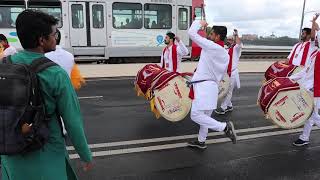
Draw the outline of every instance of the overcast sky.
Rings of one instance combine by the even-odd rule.
[[[257,34],[260,36],[267,36],[272,34],[273,31],[276,36],[289,36],[298,38],[303,4],[303,0],[205,0],[206,8],[206,17],[209,24],[226,25],[228,28],[228,34],[231,34],[233,29],[237,28],[240,34]],[[306,7],[305,12],[314,11],[320,12],[320,0],[306,0]],[[308,26],[311,27],[311,20],[314,13],[306,13],[305,15],[304,26]]]

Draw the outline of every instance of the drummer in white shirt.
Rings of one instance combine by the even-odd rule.
[[[292,64],[296,66],[307,66],[309,63],[310,57],[313,51],[316,50],[315,45],[315,39],[311,39],[311,29],[309,28],[303,28],[301,34],[301,41],[294,46],[289,55],[287,58],[287,60],[288,64]]]
[[[218,114],[222,115],[233,110],[233,106],[231,101],[233,92],[235,86],[235,84],[239,90],[240,86],[240,80],[238,66],[239,61],[241,54],[241,52],[243,45],[236,29],[235,28],[233,35],[233,36],[227,38],[227,42],[229,58],[229,62],[227,72],[228,76],[229,74],[230,80],[229,89],[227,94],[225,98],[222,100],[221,107],[218,108],[214,111]]]
[[[221,132],[225,132],[226,136],[229,137],[235,144],[237,139],[233,124],[232,122],[220,122],[212,118],[211,115],[213,111],[217,107],[218,95],[218,85],[226,72],[229,60],[228,52],[224,48],[224,43],[227,33],[227,28],[224,26],[213,26],[212,31],[209,36],[209,40],[199,35],[198,32],[201,28],[205,28],[207,25],[207,21],[201,21],[195,20],[191,26],[188,33],[192,41],[198,44],[202,49],[199,62],[197,66],[197,69],[190,83],[194,86],[191,88],[190,97],[193,98],[191,112],[191,119],[195,122],[200,125],[199,135],[197,140],[188,143],[188,146],[203,149],[207,147],[205,143],[208,133],[208,129]]]
[[[61,32],[58,30],[57,29],[58,37],[56,40],[57,44],[56,46],[56,50],[45,54],[46,57],[51,60],[57,64],[61,67],[68,73],[69,77],[71,76],[71,72],[74,65],[75,64],[74,57],[72,54],[65,50],[59,45],[61,40]]]
[[[309,139],[312,128],[314,124],[320,127],[320,117],[319,113],[320,107],[320,100],[319,102],[320,97],[318,97],[320,93],[319,89],[320,85],[316,86],[316,84],[320,84],[319,79],[315,76],[320,76],[320,74],[314,72],[319,72],[320,70],[320,58],[319,49],[316,49],[316,50],[312,52],[310,57],[308,60],[309,64],[301,71],[298,73],[294,75],[290,76],[290,79],[294,81],[298,81],[298,83],[304,88],[311,92],[310,93],[314,95],[314,110],[311,116],[305,123],[304,127],[303,132],[296,141],[292,142],[294,146],[304,146],[308,144],[309,144]],[[320,31],[319,26],[316,22],[316,21],[320,14],[316,14],[312,21],[312,26],[311,39],[315,40],[316,30],[319,38],[320,36]]]
[[[161,56],[161,60],[160,65],[161,67],[167,69],[168,71],[175,72],[180,72],[181,68],[182,57],[185,56],[189,54],[189,51],[180,38],[175,35],[174,33],[170,32],[169,31],[166,35],[164,42],[167,46],[163,49]]]

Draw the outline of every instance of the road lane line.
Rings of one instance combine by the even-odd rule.
[[[89,145],[90,149],[101,148],[114,147],[118,146],[131,145],[143,144],[150,143],[155,143],[159,142],[172,141],[188,139],[196,138],[199,135],[197,134],[194,134],[190,135],[186,135],[169,137],[157,138],[146,139],[138,140],[123,141],[117,142],[103,143],[95,144],[91,144]],[[254,128],[240,129],[236,130],[237,133],[242,133],[258,131],[265,130],[270,130],[278,128],[279,127],[272,125],[274,126],[270,126],[258,127]],[[225,132],[212,132],[208,134],[208,137],[212,137],[225,134],[223,133]],[[67,150],[75,150],[74,147],[68,145]]]
[[[103,96],[87,96],[85,97],[78,97],[78,99],[81,99],[79,100],[84,99],[96,99],[103,98]]]
[[[188,146],[187,145],[187,143],[174,143],[176,144],[171,144],[159,145],[143,147],[132,148],[122,149],[113,150],[101,151],[92,152],[93,157],[99,157],[117,155],[128,154],[133,153],[146,152],[164,150],[180,148]],[[289,134],[301,132],[304,128],[300,128],[296,129],[284,130],[279,131],[269,132],[254,134],[239,136],[238,137],[238,141],[244,140],[253,139],[272,136]],[[231,140],[228,138],[220,138],[218,139],[211,139],[206,141],[206,144],[216,144],[221,143],[228,142]],[[78,159],[80,155],[76,154],[71,154],[69,155],[70,159]],[[319,128],[314,127],[313,129],[315,130],[319,130]]]

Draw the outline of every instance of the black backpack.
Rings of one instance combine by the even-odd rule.
[[[49,67],[58,65],[45,57],[34,60],[31,65],[21,64],[13,64],[9,56],[0,63],[0,155],[5,155],[26,154],[26,153],[41,149],[48,139],[50,134],[48,126],[48,123],[50,119],[46,113],[46,110],[43,98],[40,89],[40,85],[36,74]]]

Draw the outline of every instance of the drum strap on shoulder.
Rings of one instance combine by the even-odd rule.
[[[208,81],[215,81],[213,80],[200,80],[196,81],[188,81],[186,82],[188,87],[192,86],[194,84],[203,82]]]

